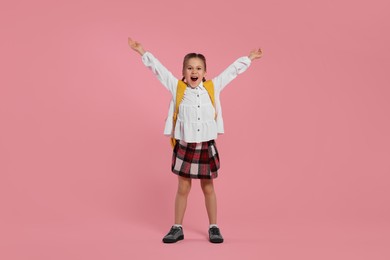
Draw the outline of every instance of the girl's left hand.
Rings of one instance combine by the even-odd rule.
[[[261,48],[253,50],[252,50],[248,56],[251,61],[255,59],[261,58],[263,53],[261,49]]]
[[[128,43],[131,48],[135,51],[137,52],[142,56],[145,52],[145,51],[142,45],[138,42],[129,37],[128,38]]]

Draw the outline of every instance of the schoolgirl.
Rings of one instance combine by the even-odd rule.
[[[158,61],[151,52],[145,51],[140,43],[129,38],[128,42],[130,47],[142,56],[142,60],[145,66],[151,70],[172,95],[165,127],[164,134],[171,137],[173,146],[172,167],[172,172],[178,176],[178,188],[175,200],[175,215],[174,224],[163,239],[163,243],[174,243],[185,238],[182,225],[187,204],[187,200],[191,187],[192,179],[200,179],[201,188],[204,194],[206,208],[209,220],[209,241],[213,243],[220,243],[224,241],[217,223],[217,201],[213,181],[217,177],[220,166],[219,156],[215,140],[218,134],[222,134],[224,130],[221,105],[219,97],[225,86],[248,68],[252,61],[262,56],[262,49],[252,50],[249,55],[239,58],[219,75],[212,80],[206,81],[207,70],[205,57],[201,54],[195,53],[189,53],[184,57],[182,73],[183,79],[179,80]]]

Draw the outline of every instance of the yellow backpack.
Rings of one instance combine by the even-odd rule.
[[[179,110],[179,106],[184,96],[184,95],[187,85],[186,83],[180,80],[178,81],[176,99],[175,109],[173,117],[173,131],[174,131],[176,123]],[[214,86],[212,80],[208,80],[204,82],[203,81],[203,85],[207,91],[210,97],[212,103],[215,108],[215,103]],[[171,137],[171,142],[172,148],[174,148],[176,143],[175,137]]]

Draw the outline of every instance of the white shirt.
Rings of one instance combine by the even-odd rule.
[[[203,86],[203,82],[195,88],[187,87],[182,101],[179,107],[179,113],[175,128],[173,130],[173,118],[178,80],[173,74],[169,71],[149,52],[145,52],[142,58],[144,65],[152,70],[162,84],[171,92],[172,96],[165,125],[164,134],[189,143],[197,143],[216,139],[218,134],[224,133],[222,110],[219,96],[224,87],[250,66],[251,60],[246,56],[239,58],[219,75],[212,80],[214,85],[215,99],[215,109],[213,106],[207,91]]]

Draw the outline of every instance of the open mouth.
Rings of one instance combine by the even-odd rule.
[[[198,80],[198,77],[191,77],[191,80],[195,82],[196,81]]]

